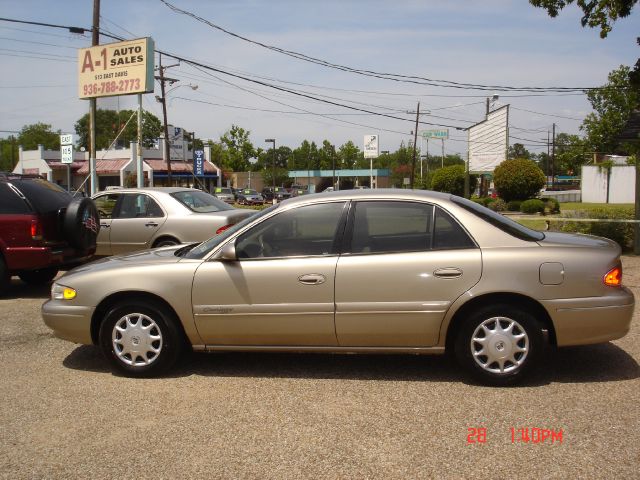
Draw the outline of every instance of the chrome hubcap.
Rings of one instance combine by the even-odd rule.
[[[163,344],[162,334],[159,327],[151,318],[146,315],[138,313],[132,313],[122,317],[116,322],[112,332],[112,342],[115,353],[119,360],[128,365],[133,366],[145,366],[154,362],[158,357],[161,351]]]
[[[492,317],[482,322],[474,331],[470,343],[471,352],[474,359],[479,366],[488,372],[501,374],[513,371],[523,364],[529,352],[529,340],[525,330],[518,322],[506,317]]]

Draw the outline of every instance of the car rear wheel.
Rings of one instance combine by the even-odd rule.
[[[59,271],[58,267],[52,267],[35,270],[27,271],[23,271],[19,273],[19,278],[24,282],[31,285],[42,285],[48,283],[55,278]]]
[[[508,305],[496,305],[479,309],[465,321],[456,338],[455,351],[458,362],[471,374],[483,383],[494,385],[506,385],[519,382],[529,374],[541,358],[544,345],[542,329],[535,317],[528,313]]]
[[[169,246],[179,245],[181,243],[177,240],[172,238],[162,238],[154,243],[154,248]]]
[[[0,255],[0,295],[5,291],[9,284],[10,280],[10,276],[7,268],[3,258]]]
[[[137,377],[151,377],[156,376],[168,370],[180,356],[184,345],[183,338],[177,326],[175,316],[164,307],[150,302],[133,301],[114,306],[107,314],[101,325],[99,336],[100,347],[107,358],[116,369],[128,376]]]

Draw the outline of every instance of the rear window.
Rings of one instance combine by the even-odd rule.
[[[46,213],[59,210],[61,208],[66,208],[72,200],[72,196],[67,191],[56,185],[46,180],[37,178],[39,179],[19,180],[12,180],[12,184],[24,195],[37,212]]]
[[[192,211],[199,213],[212,213],[222,211],[234,210],[234,208],[217,198],[207,193],[197,190],[187,190],[179,192],[171,193],[170,195]]]
[[[218,194],[232,194],[232,190],[229,188],[222,188],[218,187],[215,189],[215,193]]]
[[[0,182],[0,214],[25,214],[30,213],[29,207],[23,199],[19,195],[9,184]]]
[[[517,238],[528,241],[539,241],[545,238],[544,233],[528,228],[518,223],[483,206],[464,198],[451,195],[450,197],[453,202],[507,233]]]

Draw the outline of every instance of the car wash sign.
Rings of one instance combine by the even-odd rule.
[[[150,38],[139,39],[95,46],[90,48],[78,49],[78,60],[79,98],[83,99],[154,92],[154,41]]]
[[[378,135],[364,135],[364,158],[377,158],[379,155],[379,139]]]

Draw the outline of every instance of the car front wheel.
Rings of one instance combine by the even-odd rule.
[[[473,314],[465,321],[456,338],[455,351],[459,363],[477,379],[484,383],[492,385],[506,385],[519,382],[530,373],[541,358],[544,342],[541,326],[534,316],[522,310],[506,305],[498,305],[482,308]]]
[[[136,301],[117,305],[109,311],[101,325],[99,336],[100,347],[107,358],[116,369],[128,376],[137,377],[151,377],[159,375],[167,370],[174,364],[181,354],[184,343],[173,314],[163,307],[150,302],[144,302]]]

